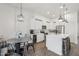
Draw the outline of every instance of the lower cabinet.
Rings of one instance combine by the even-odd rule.
[[[37,34],[37,42],[40,42],[44,40],[44,34]]]
[[[36,43],[37,41],[37,35],[33,35],[33,43]]]
[[[71,47],[70,42],[70,38],[68,37],[62,40],[63,45],[62,43],[62,51],[63,55],[69,55],[70,49]]]

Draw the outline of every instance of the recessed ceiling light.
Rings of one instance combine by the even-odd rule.
[[[60,6],[61,10],[63,7],[64,6]]]
[[[60,6],[61,9],[65,7],[65,4],[64,4]]]
[[[50,13],[48,10],[47,14],[49,15]]]
[[[54,14],[53,16],[55,16]]]

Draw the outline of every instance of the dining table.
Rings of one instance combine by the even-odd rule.
[[[31,38],[29,37],[20,37],[22,38],[18,38],[8,39],[9,40],[2,38],[0,38],[0,43],[2,42],[6,42],[5,46],[6,45],[11,44],[13,47],[14,50],[16,48],[14,47],[16,43],[24,43],[26,47],[28,40]],[[3,51],[8,49],[5,47],[1,48],[0,49],[0,56],[2,52],[2,54],[6,52]],[[0,45],[1,47],[1,44]]]

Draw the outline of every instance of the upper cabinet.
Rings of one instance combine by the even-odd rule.
[[[47,19],[41,16],[35,16],[31,21],[31,29],[40,29],[38,30],[42,29],[42,25],[44,25],[48,28],[46,29],[52,29],[53,26],[52,25],[53,22],[47,21],[50,19]]]

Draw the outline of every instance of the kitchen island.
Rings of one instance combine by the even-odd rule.
[[[68,38],[69,36],[69,34],[48,34],[46,37],[46,45],[47,49],[51,51],[57,53],[55,54],[61,55],[66,54],[64,55],[68,54],[68,53],[70,49],[70,39]]]

